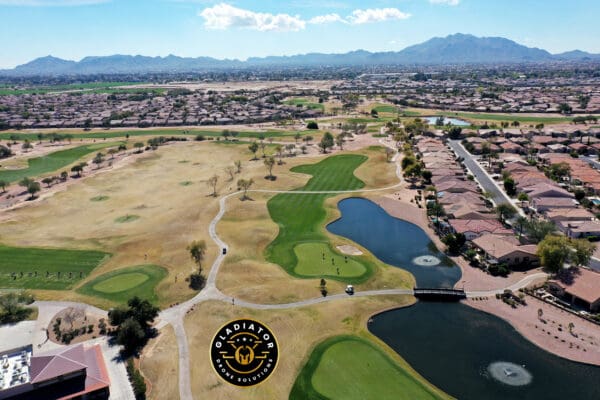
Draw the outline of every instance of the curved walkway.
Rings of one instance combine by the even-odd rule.
[[[189,346],[184,324],[184,317],[195,305],[210,300],[232,302],[233,298],[222,293],[216,286],[216,281],[219,269],[225,257],[221,249],[229,249],[228,245],[217,234],[216,227],[227,210],[227,199],[242,194],[242,190],[223,196],[219,201],[219,211],[210,223],[209,228],[210,238],[216,243],[220,250],[218,255],[211,266],[205,286],[197,295],[185,302],[161,311],[157,319],[156,328],[160,329],[170,323],[173,327],[178,344],[179,356],[179,392],[181,400],[192,400]],[[239,299],[235,299],[235,305],[260,310],[266,310],[287,309],[301,307],[353,297],[360,297],[394,295],[413,295],[413,289],[388,289],[357,292],[352,296],[345,294],[338,294],[324,297],[320,297],[284,304],[260,304],[252,303]],[[257,189],[247,191],[256,193],[291,194],[346,194],[385,191],[397,188],[402,185],[402,180],[397,184],[382,188],[365,189],[341,191],[301,191],[269,190]],[[50,302],[40,301],[33,304],[49,309],[60,309],[72,306],[92,307],[84,304],[65,302]],[[534,274],[513,285],[508,289],[515,290],[526,286],[534,280],[540,278],[546,274]],[[504,291],[500,289],[495,291],[481,292],[468,292],[467,297],[488,296]],[[401,168],[397,161],[400,153],[397,153],[392,160],[396,165],[396,173],[399,179],[402,179]],[[380,140],[381,144],[387,147],[394,148],[392,144]],[[94,311],[105,313],[105,311],[93,307]]]

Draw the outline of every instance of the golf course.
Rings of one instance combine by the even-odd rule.
[[[359,257],[345,257],[334,251],[325,234],[323,226],[327,214],[324,205],[325,200],[334,194],[322,193],[297,194],[285,193],[277,195],[268,201],[267,205],[271,218],[280,227],[279,234],[266,250],[266,259],[279,265],[293,276],[304,278],[318,276],[355,283],[364,282],[373,273],[373,265]],[[293,167],[291,171],[313,176],[304,187],[297,189],[297,191],[332,191],[355,190],[364,187],[364,183],[354,175],[354,171],[367,160],[366,156],[350,154],[329,157],[315,164]]]

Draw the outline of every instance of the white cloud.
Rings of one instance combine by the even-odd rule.
[[[348,21],[353,24],[363,24],[379,22],[391,20],[395,20],[408,19],[411,15],[403,12],[396,8],[382,8],[380,9],[366,9],[362,10],[358,9],[353,11],[351,15],[347,17]]]
[[[333,13],[332,14],[322,15],[311,18],[308,22],[308,23],[313,24],[324,24],[338,22],[346,23],[347,21],[342,18],[339,14]]]
[[[459,4],[460,2],[460,0],[428,0],[433,4],[444,4],[452,6],[455,6]]]
[[[205,9],[198,14],[205,20],[205,28],[221,30],[236,27],[252,29],[260,31],[298,31],[305,28],[306,22],[299,17],[286,14],[280,14],[260,13],[242,9],[224,3],[220,3],[212,7]]]
[[[220,3],[204,9],[198,15],[204,19],[204,24],[207,29],[220,30],[232,28],[243,28],[261,31],[297,31],[304,30],[307,24],[319,24],[340,23],[356,25],[394,20],[407,19],[410,15],[395,8],[367,9],[363,10],[359,9],[353,11],[350,15],[343,17],[336,13],[320,15],[305,21],[302,17],[285,14],[278,14],[264,13],[243,9],[224,3]]]
[[[0,0],[0,5],[17,6],[76,6],[96,4],[108,2],[112,0]]]

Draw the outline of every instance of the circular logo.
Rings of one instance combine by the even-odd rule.
[[[219,376],[230,384],[245,387],[256,385],[266,380],[275,369],[279,354],[276,339],[270,330],[262,323],[248,319],[240,319],[229,322],[220,329],[214,337],[210,349],[212,365]]]

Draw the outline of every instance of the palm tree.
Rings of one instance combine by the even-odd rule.
[[[518,225],[519,239],[520,239],[522,235],[524,226],[526,225],[528,221],[527,218],[523,217],[524,216],[519,216],[516,221],[517,227]]]

